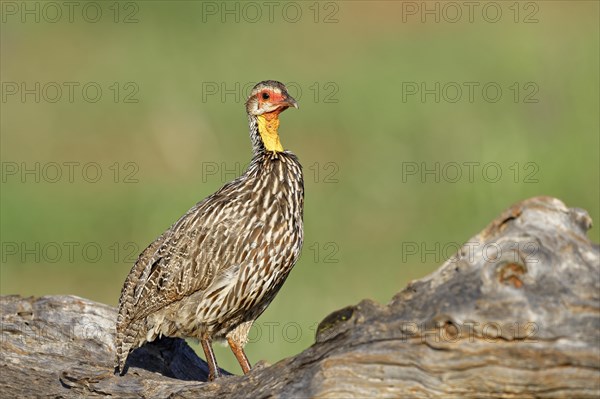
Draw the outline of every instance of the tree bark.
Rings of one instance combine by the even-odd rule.
[[[167,338],[144,346],[131,354],[127,374],[121,377],[113,374],[115,308],[73,296],[56,296],[37,298],[2,296],[0,393],[2,397],[60,397],[69,398],[110,396],[114,398],[151,397],[205,398],[212,397],[312,397],[335,398],[367,397],[466,398],[594,398],[600,397],[600,248],[585,236],[592,222],[585,210],[567,208],[560,200],[538,196],[510,208],[462,247],[459,253],[426,278],[412,282],[385,306],[366,300],[335,312],[324,319],[319,326],[314,344],[301,353],[271,366],[256,366],[248,376],[229,376],[206,384],[207,366],[183,340]]]

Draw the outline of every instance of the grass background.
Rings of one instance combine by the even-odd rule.
[[[586,208],[596,222],[600,219],[599,100],[599,5],[590,1],[542,1],[517,3],[518,17],[513,2],[497,2],[503,15],[493,24],[494,10],[479,2],[470,23],[467,7],[453,24],[454,11],[441,2],[405,2],[377,1],[277,3],[271,22],[263,4],[260,17],[244,3],[227,3],[234,14],[219,15],[223,3],[147,1],[119,4],[116,18],[114,2],[96,2],[103,15],[95,24],[82,18],[83,1],[70,22],[66,13],[53,24],[54,11],[37,2],[41,20],[29,16],[4,8],[1,29],[1,153],[2,163],[1,218],[2,259],[0,293],[25,295],[74,294],[116,306],[122,283],[138,253],[190,207],[242,171],[251,156],[241,90],[248,83],[270,78],[289,83],[301,106],[282,115],[281,142],[300,157],[306,173],[305,245],[302,257],[274,302],[258,321],[246,350],[252,362],[262,359],[272,362],[301,351],[313,342],[315,325],[331,311],[368,297],[384,303],[409,282],[431,272],[466,241],[512,203],[538,194],[559,197],[569,206]],[[429,89],[437,84],[478,82],[471,102],[466,87],[457,102],[451,85],[437,103],[433,95],[406,95],[406,87],[424,82]],[[40,100],[7,92],[24,82],[30,88],[40,81]],[[102,87],[102,97],[96,102],[85,101],[81,87],[91,81]],[[503,89],[498,102],[485,101],[481,88],[491,81]],[[226,348],[216,348],[220,365],[235,372],[240,369]],[[434,169],[438,163],[440,175],[402,175],[406,167]],[[64,86],[58,102],[48,101],[56,96],[49,81]],[[63,82],[77,82],[72,103]],[[433,14],[420,15],[424,8],[439,9],[439,23]],[[478,163],[470,180],[465,162]],[[23,170],[38,164],[40,171],[22,175]],[[55,163],[61,166],[61,177],[54,183]],[[65,162],[76,162],[71,180]],[[593,228],[589,235],[597,243],[600,230]],[[417,255],[406,253],[407,245],[419,248]],[[103,176],[93,184],[96,168],[97,164]],[[135,88],[134,103],[123,101]],[[455,180],[454,163],[464,166]],[[416,16],[405,12],[417,6]],[[206,91],[217,86],[217,95]],[[497,169],[503,174],[494,182]]]

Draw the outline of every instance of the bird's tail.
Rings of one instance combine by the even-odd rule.
[[[136,343],[137,333],[140,329],[141,325],[141,320],[138,320],[128,325],[126,329],[119,328],[122,326],[121,314],[119,316],[117,322],[116,343],[115,341],[116,355],[114,367],[115,367],[115,371],[122,375],[124,374],[125,365],[130,352],[137,347]]]

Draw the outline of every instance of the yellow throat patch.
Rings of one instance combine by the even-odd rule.
[[[267,151],[283,152],[284,150],[280,142],[278,133],[279,119],[279,112],[275,111],[275,112],[268,113],[261,115],[257,116],[258,125],[258,129],[263,143]]]

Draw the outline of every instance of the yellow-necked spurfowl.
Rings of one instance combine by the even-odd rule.
[[[298,108],[297,102],[289,95],[285,86],[278,81],[263,81],[254,87],[246,103],[253,154],[251,163],[243,175],[225,185],[215,193],[194,206],[142,252],[126,279],[120,298],[116,332],[116,368],[122,374],[130,351],[161,336],[197,338],[201,342],[209,368],[209,381],[220,375],[211,344],[213,340],[227,340],[245,374],[251,367],[243,350],[252,324],[273,300],[300,255],[303,239],[303,208],[304,194],[302,169],[297,157],[282,147],[278,134],[279,114],[290,107]]]

